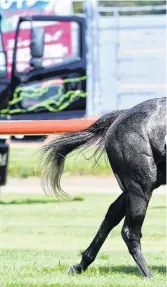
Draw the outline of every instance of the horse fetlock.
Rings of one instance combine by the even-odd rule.
[[[82,256],[82,260],[81,263],[84,269],[86,270],[89,265],[95,260],[95,257],[94,257],[89,254],[84,254],[83,252]]]

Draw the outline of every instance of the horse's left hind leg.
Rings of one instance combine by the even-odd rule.
[[[144,197],[140,197],[137,195],[127,195],[127,208],[125,220],[122,230],[122,236],[128,248],[129,252],[132,256],[136,263],[142,275],[146,277],[150,277],[152,276],[150,271],[145,261],[144,257],[142,253],[140,240],[141,236],[141,229],[145,216],[148,204],[148,202]]]
[[[74,265],[69,268],[69,273],[75,273],[79,274],[86,270],[90,264],[94,261],[97,255],[97,254],[104,242],[111,230],[117,225],[118,225],[125,215],[126,211],[126,197],[124,193],[122,193],[116,200],[115,202],[111,204],[105,217],[95,237],[89,247],[84,251],[82,255],[82,259],[80,263]]]

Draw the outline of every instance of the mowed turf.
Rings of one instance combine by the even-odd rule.
[[[129,253],[120,235],[122,223],[117,227],[113,231],[104,244],[95,261],[87,271],[82,275],[68,275],[67,272],[69,266],[80,261],[80,252],[86,248],[94,236],[107,210],[109,205],[119,195],[107,194],[82,194],[72,201],[62,203],[52,202],[52,199],[45,196],[41,197],[33,195],[29,197],[26,195],[11,195],[1,196],[0,215],[0,287],[8,287],[49,286],[84,287],[88,286],[93,287],[111,286],[116,287],[120,286],[124,287],[128,286],[139,287],[149,286],[156,287],[166,286],[166,206],[166,202],[165,195],[154,195],[151,201],[143,228],[143,237],[142,242],[144,254],[153,274],[153,278],[149,279],[143,279]]]

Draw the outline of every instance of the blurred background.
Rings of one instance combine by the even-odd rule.
[[[12,119],[42,119],[96,117],[102,114],[118,109],[127,109],[145,100],[156,97],[162,97],[166,95],[166,64],[164,60],[166,52],[166,43],[165,39],[166,27],[165,21],[166,9],[165,1],[109,1],[87,0],[83,1],[61,0],[52,1],[48,0],[33,1],[1,0],[0,13],[1,17],[0,54],[1,58],[0,75],[0,87],[4,88],[4,81],[9,81],[10,85],[9,94],[9,111],[4,111],[4,105],[1,109],[1,117],[8,115]],[[32,65],[33,60],[30,42],[32,27],[43,27],[44,36],[43,51],[41,59],[41,67],[45,67],[45,72],[38,70],[38,76],[33,76],[38,69]],[[41,20],[25,21],[18,23],[21,16],[30,16],[38,14],[42,16],[54,15],[69,15],[73,17],[77,14],[85,19],[82,24],[73,19],[60,21],[56,20],[52,21]],[[35,140],[40,137],[25,137],[21,135],[18,139]],[[5,98],[1,95],[1,101]],[[52,72],[49,71],[52,66]]]

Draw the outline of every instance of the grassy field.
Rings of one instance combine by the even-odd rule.
[[[0,256],[1,260],[0,269],[0,287],[26,287],[30,286],[37,287],[41,286],[56,287],[60,286],[73,287],[106,287],[111,286],[116,287],[120,286],[143,287],[147,286],[156,287],[165,287],[166,283],[166,269],[165,265],[166,257],[166,248],[165,244],[166,238],[166,220],[165,195],[154,195],[149,208],[143,229],[143,238],[142,243],[145,256],[153,274],[153,279],[143,279],[139,273],[135,264],[130,256],[124,243],[120,235],[121,224],[114,230],[105,243],[96,260],[89,269],[89,270],[82,275],[68,275],[67,272],[69,265],[79,262],[80,258],[80,252],[88,246],[101,222],[109,205],[118,195],[100,194],[82,194],[70,202],[58,203],[45,196],[40,197],[33,195],[30,199],[25,195],[5,195],[1,196],[0,209]]]
[[[9,175],[13,177],[23,177],[36,176],[40,176],[41,172],[41,171],[39,163],[39,149],[38,149],[31,146],[29,147],[18,147],[11,147],[10,151],[9,162]],[[94,164],[94,160],[92,158],[88,161],[85,159],[91,157],[92,153],[92,151],[90,151],[85,154],[85,156],[80,151],[76,156],[76,152],[72,156],[70,155],[66,161],[65,168],[65,172],[69,174],[70,175],[90,175],[88,174],[95,175],[106,175],[111,174],[111,169],[106,161],[104,156],[100,159],[99,164],[96,168],[92,168]]]

